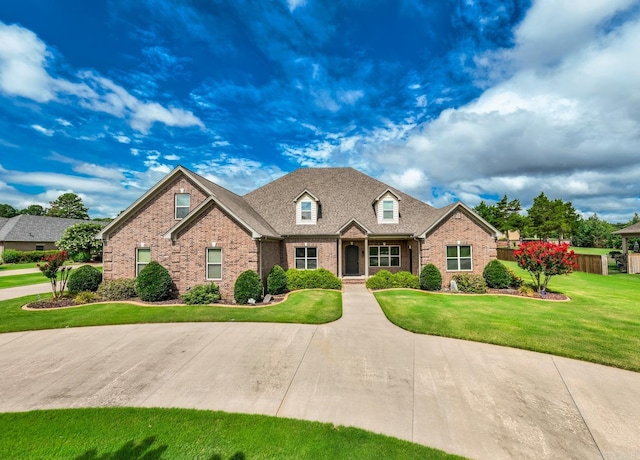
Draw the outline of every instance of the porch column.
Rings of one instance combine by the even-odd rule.
[[[365,236],[364,243],[364,256],[365,274],[365,278],[368,279],[369,275],[369,258],[368,253],[369,255],[368,246],[368,236]]]
[[[344,277],[343,276],[342,263],[342,238],[340,237],[339,236],[337,244],[338,246],[337,250],[338,260],[338,272],[337,276],[340,278]]]
[[[622,239],[622,251],[624,255],[627,255],[628,253],[628,238],[625,236],[623,236]]]

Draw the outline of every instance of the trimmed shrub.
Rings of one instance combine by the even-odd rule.
[[[535,289],[537,288],[530,283],[525,283],[527,284],[522,284],[518,289],[519,293],[528,297],[534,297],[536,293]]]
[[[181,297],[184,302],[189,305],[206,305],[215,303],[220,300],[219,287],[213,282],[209,284],[193,286],[191,289],[184,293]]]
[[[287,277],[283,268],[278,265],[274,265],[270,271],[267,278],[267,292],[273,295],[281,294],[287,292]]]
[[[79,305],[91,303],[99,301],[100,299],[99,295],[94,292],[87,291],[83,291],[74,296],[73,300],[74,304]]]
[[[136,279],[136,291],[141,300],[149,302],[154,302],[169,299],[171,295],[173,283],[168,270],[156,261],[151,261],[142,269]]]
[[[498,289],[507,289],[510,285],[510,276],[508,268],[498,260],[494,259],[489,262],[485,267],[483,271],[483,277],[488,287]]]
[[[91,259],[91,254],[87,252],[82,251],[73,255],[72,258],[73,261],[79,263],[85,263],[90,261]]]
[[[485,281],[482,276],[469,273],[463,273],[461,274],[457,274],[452,277],[456,282],[459,291],[465,293],[470,293],[481,294],[487,292],[487,286]]]
[[[73,295],[85,291],[96,292],[102,280],[102,273],[94,267],[90,265],[84,265],[72,271],[68,279],[67,288],[70,294]]]
[[[419,280],[420,289],[424,290],[433,291],[437,291],[441,290],[442,286],[442,276],[438,268],[433,264],[431,263],[424,266],[421,272]]]
[[[286,271],[287,283],[287,287],[289,291],[304,289],[342,289],[342,284],[341,280],[328,270],[323,268],[311,270],[299,270],[291,268]]]
[[[239,275],[234,285],[234,298],[237,304],[248,304],[249,299],[260,300],[262,295],[263,285],[259,276],[254,270],[246,270]]]
[[[5,249],[2,253],[2,258],[4,262],[5,263],[10,264],[14,263],[18,263],[20,260],[21,255],[20,255],[19,251],[12,249]]]
[[[524,280],[520,277],[512,270],[508,268],[509,277],[509,286],[512,288],[516,289],[520,288],[523,284]]]
[[[123,278],[124,279],[118,279],[106,281],[100,284],[97,291],[98,295],[105,300],[110,301],[127,300],[136,297],[136,290],[135,288],[136,280]]]
[[[394,287],[394,275],[387,270],[380,270],[366,281],[366,287],[373,290],[386,289]]]
[[[393,275],[393,283],[395,287],[402,288],[419,289],[420,287],[419,276],[414,275],[407,271],[401,271]]]

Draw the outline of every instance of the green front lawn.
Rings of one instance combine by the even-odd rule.
[[[387,317],[395,324],[405,329],[419,333],[458,338],[525,349],[599,363],[640,372],[640,306],[638,295],[640,291],[640,275],[627,275],[605,276],[576,272],[566,276],[555,276],[550,283],[550,288],[571,297],[570,302],[555,302],[500,295],[481,295],[473,296],[405,290],[379,291],[375,295]],[[528,273],[518,270],[515,263],[504,262],[508,266],[517,271],[524,279],[528,279]]]
[[[16,275],[0,276],[0,289],[16,287],[37,284],[45,283],[49,283],[49,279],[44,276],[41,272],[36,272],[38,273],[33,273],[20,275]]]
[[[72,308],[35,311],[27,311],[20,309],[24,304],[36,300],[38,296],[29,296],[0,302],[0,332],[6,332],[73,327],[124,324],[181,322],[217,322],[221,321],[298,323],[319,324],[334,321],[342,316],[342,292],[329,290],[305,290],[291,293],[285,302],[266,307],[251,308],[210,306],[142,306],[124,302],[118,303],[98,303]]]
[[[182,409],[111,408],[92,409],[53,410],[0,414],[0,459],[41,459],[48,458],[83,459],[203,459],[212,460],[273,459],[335,459],[339,458],[360,459],[386,458],[395,459],[457,459],[461,458],[424,446],[358,429],[317,422],[311,422],[265,416]]]

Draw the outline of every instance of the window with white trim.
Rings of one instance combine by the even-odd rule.
[[[295,247],[295,268],[304,270],[309,269],[314,269],[318,268],[318,259],[317,255],[318,253],[316,247]]]
[[[392,200],[384,200],[382,204],[383,214],[382,218],[386,221],[390,221],[394,220],[394,201]]]
[[[142,270],[151,260],[151,248],[136,248],[136,275],[137,277]]]
[[[400,246],[369,246],[369,267],[399,267],[401,262],[400,255]]]
[[[306,222],[311,222],[312,218],[312,202],[310,201],[302,201],[301,203],[300,201],[301,213],[301,221]]]
[[[472,271],[472,247],[469,245],[449,245],[446,249],[446,262],[448,271]]]
[[[206,261],[206,280],[218,280],[222,279],[222,248],[207,248]]]
[[[175,195],[175,219],[181,219],[187,216],[190,210],[190,194],[184,193],[180,193]]]

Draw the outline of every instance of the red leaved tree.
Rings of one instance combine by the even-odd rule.
[[[64,290],[72,267],[63,267],[64,262],[67,260],[67,251],[60,251],[42,258],[42,263],[37,264],[37,266],[43,274],[46,277],[50,280],[54,299],[62,296]]]
[[[545,292],[550,279],[553,275],[568,274],[578,267],[577,262],[577,256],[572,249],[570,252],[568,243],[558,244],[541,241],[534,241],[521,244],[518,249],[514,251],[516,261],[520,267],[528,271],[533,280],[538,292]]]

